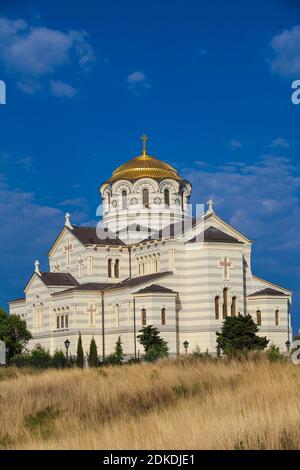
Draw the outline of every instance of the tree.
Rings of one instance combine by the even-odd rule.
[[[32,337],[31,333],[27,329],[26,321],[21,319],[20,315],[10,315],[0,308],[0,339],[3,340],[8,350],[8,361],[17,354],[21,354],[25,349],[28,342]]]
[[[167,343],[164,339],[159,336],[159,330],[151,325],[142,328],[140,331],[141,334],[137,337],[140,344],[144,346],[145,354],[145,360],[152,362],[160,358],[168,356],[168,348]]]
[[[41,368],[41,369],[45,368],[49,368],[51,365],[51,358],[48,350],[47,352],[43,347],[39,346],[37,347],[31,351],[30,356],[30,365],[35,368]]]
[[[115,352],[106,357],[106,362],[109,364],[115,364],[119,365],[123,363],[124,361],[124,356],[122,344],[121,339],[121,337],[119,336],[115,346]]]
[[[122,344],[121,339],[121,337],[119,336],[115,346],[115,354],[114,352],[117,361],[120,363],[122,363],[124,360],[124,356]]]
[[[238,351],[261,350],[265,349],[269,341],[266,337],[262,337],[255,334],[260,330],[249,314],[245,316],[240,314],[236,317],[227,317],[222,325],[221,332],[217,332],[217,348],[221,349],[225,355],[233,355]]]
[[[77,348],[77,353],[76,362],[77,366],[83,368],[84,364],[84,355],[83,351],[82,342],[81,333],[79,333],[78,343]]]
[[[90,367],[96,367],[98,364],[98,359],[97,346],[95,341],[93,337],[90,344],[90,346],[88,358],[88,363]]]
[[[137,336],[139,343],[144,346],[145,352],[147,352],[150,347],[153,346],[159,346],[164,344],[165,342],[159,335],[159,330],[151,325],[147,325],[149,326],[144,327],[139,331],[141,334]]]
[[[56,368],[63,368],[67,367],[67,360],[65,355],[63,351],[59,350],[56,350],[52,358],[52,366]]]
[[[158,360],[168,356],[168,347],[166,342],[165,344],[157,345],[151,345],[148,349],[144,357],[145,361],[150,362],[154,362]]]

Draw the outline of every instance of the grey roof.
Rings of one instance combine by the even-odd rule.
[[[49,272],[42,272],[39,276],[44,283],[48,286],[77,286],[78,284],[77,280],[69,273]]]
[[[101,228],[107,236],[103,237],[104,238],[99,238],[97,234],[97,227],[77,226],[73,225],[71,230],[69,227],[68,230],[84,245],[97,245],[104,246],[108,245],[113,246],[122,246],[127,245],[123,242],[114,234],[105,227]],[[61,235],[66,226],[64,226],[56,238],[51,247],[48,253],[49,254],[55,245],[55,244]]]
[[[211,226],[204,231],[204,233],[200,234],[199,237],[196,236],[192,239],[187,242],[188,243],[193,243],[199,241],[203,239],[204,242],[223,243],[233,243],[242,244],[244,243],[240,241],[236,238],[220,230],[215,227]]]
[[[54,295],[52,296],[59,295],[62,293],[64,293],[76,291],[92,291],[96,290],[101,292],[102,291],[103,291],[108,287],[112,286],[112,283],[98,283],[92,282],[94,283],[88,283],[78,284],[77,286],[57,292],[55,292],[51,295]]]
[[[62,291],[56,292],[52,294],[53,296],[58,295],[65,293],[74,291],[95,290],[99,290],[99,292],[128,287],[133,287],[163,276],[169,275],[174,273],[170,272],[162,272],[160,273],[155,273],[137,277],[135,278],[128,278],[118,283],[88,283],[78,284],[70,289],[66,289]]]
[[[162,272],[149,274],[132,278],[128,278],[123,281],[119,283],[115,284],[108,288],[109,290],[113,289],[117,289],[125,287],[133,287],[140,284],[159,278],[163,276],[173,274],[171,271],[165,271],[167,272]]]
[[[82,244],[87,245],[94,245],[92,244],[101,245],[117,245],[115,246],[125,245],[125,243],[119,239],[119,238],[106,228],[103,228],[103,230],[108,236],[101,238],[98,237],[96,227],[77,226],[73,226],[73,230],[70,230],[74,235]]]
[[[175,294],[178,292],[173,291],[173,290],[157,284],[152,284],[149,286],[147,286],[134,293],[135,294],[154,293],[171,293]]]
[[[272,288],[266,288],[259,291],[253,293],[248,296],[248,297],[265,296],[288,296],[282,292],[279,291]]]

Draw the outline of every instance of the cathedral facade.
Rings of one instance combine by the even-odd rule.
[[[188,353],[198,348],[216,354],[216,335],[227,315],[251,314],[259,328],[259,334],[265,336],[282,351],[286,351],[286,343],[292,339],[290,320],[291,291],[254,275],[251,268],[252,241],[218,216],[213,210],[213,202],[209,201],[207,210],[193,219],[189,205],[191,185],[170,165],[147,154],[145,138],[142,154],[120,166],[100,188],[103,210],[102,222],[97,227],[75,226],[66,213],[65,223],[49,251],[49,269],[43,272],[37,260],[34,265],[34,271],[24,291],[25,297],[9,302],[10,313],[18,314],[25,319],[33,337],[29,344],[30,349],[41,346],[53,353],[57,350],[64,350],[66,339],[70,342],[70,354],[76,354],[78,337],[81,332],[84,352],[88,352],[91,339],[95,338],[100,358],[113,352],[117,338],[121,337],[124,353],[129,357],[143,355],[143,349],[136,339],[140,329],[148,324],[158,327],[161,335],[168,343],[170,354],[174,356],[184,353],[183,343],[188,342]]]

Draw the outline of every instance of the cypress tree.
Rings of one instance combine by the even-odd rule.
[[[121,337],[119,336],[115,346],[115,350],[114,355],[117,363],[120,364],[123,362],[124,358],[123,348],[122,346]]]
[[[77,353],[76,362],[77,366],[83,368],[84,364],[84,355],[83,351],[82,342],[81,333],[79,333],[78,343],[77,348]]]
[[[96,367],[98,364],[98,359],[97,346],[95,341],[93,337],[90,344],[90,346],[88,358],[88,363],[90,367]]]

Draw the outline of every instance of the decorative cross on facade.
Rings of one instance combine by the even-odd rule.
[[[79,277],[82,277],[82,269],[84,262],[83,257],[82,259],[82,255],[80,255],[77,260],[78,271],[79,273]]]
[[[230,269],[232,267],[232,263],[229,261],[228,257],[224,257],[224,259],[219,263],[219,267],[224,269],[223,276],[224,280],[229,280],[229,267]]]
[[[208,206],[207,214],[208,213],[214,213],[213,205],[215,204],[213,200],[212,199],[211,197],[207,202]]]
[[[71,243],[70,242],[70,238],[68,238],[67,241],[67,245],[65,245],[64,249],[66,253],[67,257],[67,266],[69,269],[70,265],[70,253],[73,249],[73,247]]]
[[[148,138],[146,134],[144,134],[141,137],[142,142],[143,140],[143,155],[146,155],[147,153],[147,144]]]
[[[90,319],[90,325],[94,325],[95,323],[95,318],[94,314],[95,315],[97,310],[96,310],[95,306],[91,305],[90,306],[87,310],[88,315],[89,313]]]

